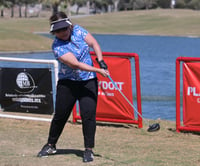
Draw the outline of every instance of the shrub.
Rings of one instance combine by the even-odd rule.
[[[185,8],[186,6],[186,4],[184,0],[176,0],[175,8]]]
[[[171,0],[158,0],[158,5],[162,8],[170,8],[171,6]]]
[[[187,7],[191,9],[200,10],[200,1],[198,0],[191,0],[187,5]]]

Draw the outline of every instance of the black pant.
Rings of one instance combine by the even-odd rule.
[[[71,113],[74,105],[77,99],[79,101],[80,109],[80,113],[82,121],[82,128],[84,139],[84,144],[85,148],[93,148],[94,146],[95,135],[96,129],[96,109],[97,101],[98,89],[97,78],[85,81],[58,80],[58,84],[57,86],[56,103],[56,107],[55,114],[51,123],[51,125],[49,133],[48,143],[51,144],[56,144]]]

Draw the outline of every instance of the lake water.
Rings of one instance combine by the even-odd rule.
[[[123,35],[105,35],[93,34],[101,46],[103,52],[123,52],[136,53],[139,55],[140,69],[140,74],[142,101],[142,107],[143,117],[149,119],[163,119],[175,121],[175,64],[176,58],[180,56],[191,57],[200,57],[200,38],[184,37],[169,37],[161,36]],[[43,52],[45,53],[20,54],[4,55],[0,55],[1,56],[11,56],[27,58],[54,59],[53,53],[49,52]]]

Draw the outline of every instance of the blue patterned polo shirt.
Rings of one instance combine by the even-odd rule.
[[[58,60],[59,64],[59,71],[58,75],[59,79],[68,79],[78,81],[87,80],[92,79],[96,77],[96,73],[94,72],[90,72],[77,69],[73,69],[71,68],[67,65],[61,62],[60,62],[58,58],[69,52],[73,53],[79,62],[82,62],[87,64],[91,66],[93,66],[93,63],[89,52],[90,50],[89,46],[88,45],[84,40],[86,36],[88,33],[88,31],[78,25],[73,26],[73,30],[71,36],[71,41],[66,41],[60,40],[56,36],[52,45],[52,49],[54,53],[55,58]]]

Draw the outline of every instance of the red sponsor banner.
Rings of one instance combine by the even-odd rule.
[[[97,118],[119,119],[128,120],[133,120],[134,118],[134,111],[132,107],[131,107],[120,93],[115,87],[111,81],[106,77],[104,77],[99,74],[97,74],[99,86],[98,93],[98,97],[97,114]],[[131,69],[131,63],[129,58],[109,57],[104,57],[104,61],[108,64],[108,69],[112,78],[115,82],[118,87],[124,94],[129,100],[132,104],[133,102],[132,84]],[[97,57],[93,56],[94,66],[98,66],[98,65],[95,59]]]
[[[183,124],[186,126],[200,126],[200,63],[190,62],[186,62],[188,63],[183,63]]]

